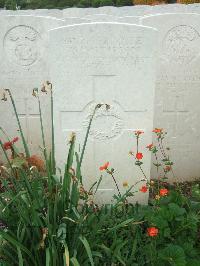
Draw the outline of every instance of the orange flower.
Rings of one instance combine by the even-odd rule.
[[[13,144],[19,140],[18,136],[17,138],[16,136],[13,140],[6,142],[5,142],[3,146],[5,150],[11,149]]]
[[[158,235],[158,228],[154,227],[149,227],[151,228],[147,228],[147,235],[153,237]]]
[[[141,192],[146,193],[148,190],[147,186],[142,186],[140,189]]]
[[[143,158],[143,154],[139,152],[136,154],[136,158],[139,160],[141,160]]]
[[[150,150],[153,148],[153,144],[154,143],[150,144],[147,146],[145,147]]]
[[[169,192],[168,189],[164,188],[162,190],[161,188],[159,192],[160,196],[167,196]]]
[[[156,128],[151,132],[158,133],[162,133],[163,129],[161,128]]]
[[[109,162],[106,162],[105,164],[100,167],[99,168],[100,171],[107,170],[108,166],[109,166]]]
[[[3,145],[4,149],[7,150],[11,149],[12,147],[12,142],[8,141],[10,142],[5,142]]]
[[[138,136],[144,133],[144,131],[138,130],[136,130],[135,133],[136,136]]]

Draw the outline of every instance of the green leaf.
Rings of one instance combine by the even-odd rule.
[[[61,242],[66,239],[66,225],[67,224],[63,223],[61,224],[60,224],[57,232],[57,236],[60,242],[61,240]]]
[[[170,264],[168,265],[179,266],[185,266],[186,264],[185,255],[184,251],[181,247],[177,245],[169,244],[167,247],[159,251],[158,256],[158,262],[160,259],[160,265],[165,262]]]
[[[162,165],[158,163],[153,163],[154,166],[159,167]]]
[[[17,248],[19,248],[23,251],[29,256],[33,263],[34,261],[34,259],[30,251],[23,245],[8,233],[2,230],[0,230],[0,235],[7,241],[13,245]]]
[[[18,246],[17,248],[18,256],[18,260],[19,266],[23,266],[23,259],[22,255],[21,250]]]
[[[116,230],[127,225],[132,222],[135,221],[135,218],[131,218],[129,219],[128,219],[115,226],[108,230],[109,232],[112,231]]]
[[[46,248],[46,266],[50,266],[50,255],[49,248]]]
[[[68,247],[66,243],[67,242],[64,242],[64,246],[65,250],[64,255],[65,262],[65,266],[69,266],[69,252]]]
[[[143,162],[142,162],[138,160],[138,161],[135,162],[135,165],[139,166],[143,164]]]
[[[73,265],[76,266],[80,266],[79,262],[78,261],[75,257],[73,257],[70,259],[70,263],[71,261]]]
[[[178,206],[178,205],[174,203],[170,203],[169,202],[168,207],[170,211],[174,217],[184,215],[182,214],[186,213],[186,210],[185,209]]]
[[[165,165],[173,165],[173,162],[167,161],[166,160]]]
[[[154,153],[158,152],[157,148],[154,146],[152,150],[152,153]]]
[[[92,255],[91,249],[88,242],[86,238],[82,236],[79,237],[80,240],[83,244],[86,250],[89,260],[91,265],[94,266],[94,263]]]

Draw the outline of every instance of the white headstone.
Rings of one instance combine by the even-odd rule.
[[[29,9],[25,10],[6,10],[0,11],[0,15],[24,15],[41,16],[49,16],[59,18],[61,19],[63,16],[63,12],[62,10],[54,9],[37,9],[31,10],[33,9]]]
[[[135,24],[139,24],[140,22],[141,17],[139,16],[125,16],[123,17],[118,17],[118,22],[125,23]]]
[[[119,7],[118,9],[120,13],[120,16],[142,16],[146,15],[150,13],[152,9],[152,6],[148,5],[138,5],[134,6],[129,6]]]
[[[196,3],[194,4],[188,4],[187,7],[187,12],[190,13],[200,13],[200,3]]]
[[[89,15],[84,17],[84,18],[89,20],[93,22],[116,22],[118,21],[118,17],[110,15],[104,14],[95,14],[93,15]]]
[[[172,158],[175,164],[175,175],[179,181],[181,180],[193,178],[200,176],[200,157],[196,155],[200,153],[200,122],[199,124],[200,108],[199,102],[200,96],[200,77],[199,73],[200,65],[200,15],[196,14],[163,14],[147,17],[141,20],[144,25],[155,27],[159,30],[159,40],[157,44],[158,61],[157,65],[158,67],[155,108],[155,117],[154,126],[164,128],[168,131],[168,140],[171,151]],[[156,173],[154,171],[152,175]]]
[[[64,24],[67,25],[72,25],[76,24],[89,23],[91,22],[91,20],[86,18],[85,16],[85,18],[77,17],[68,17],[64,19],[66,23]]]
[[[39,120],[37,100],[32,95],[33,88],[37,87],[41,88],[41,85],[44,81],[49,80],[49,66],[47,58],[48,38],[48,30],[64,25],[64,21],[52,18],[29,16],[0,16],[0,88],[6,88],[10,89],[15,99],[19,116],[23,125],[27,140],[33,152],[38,151],[38,146],[41,145],[41,134]],[[1,125],[8,133],[12,137],[18,135],[16,119],[14,117],[13,110],[10,104],[10,101],[6,102],[1,101],[0,104],[1,121]],[[44,110],[47,110],[47,115],[44,121],[45,127],[45,132],[47,135],[47,140],[50,140],[49,119],[50,119],[49,106],[51,106],[44,102],[47,101],[47,96],[42,99]]]
[[[98,15],[99,14],[105,14],[109,15],[118,16],[119,14],[119,9],[118,7],[110,6],[105,6],[97,8]]]
[[[83,17],[88,15],[103,14],[112,15],[117,16],[119,11],[120,10],[116,7],[112,6],[102,6],[104,7],[94,8],[68,8],[63,10],[63,16],[66,17]]]
[[[161,5],[157,5],[153,6],[150,12],[150,14],[154,14],[169,13],[183,13],[187,12],[187,5],[181,4],[163,4]]]
[[[77,133],[77,145],[75,149],[79,150],[79,143],[82,147],[91,114],[98,103],[109,104],[110,108],[106,110],[105,105],[96,112],[90,132],[82,169],[84,184],[87,188],[96,181],[100,175],[99,166],[109,161],[111,167],[115,168],[115,175],[121,191],[123,191],[122,183],[125,179],[131,185],[143,178],[142,174],[134,164],[133,158],[128,155],[129,151],[136,148],[134,136],[134,130],[140,129],[145,131],[140,148],[144,155],[144,171],[149,179],[151,161],[150,154],[145,151],[145,145],[152,141],[153,112],[156,47],[156,30],[147,27],[118,23],[92,23],[63,27],[50,31],[50,49],[49,54],[50,58],[51,80],[54,85],[55,117],[55,132],[56,158],[59,166],[63,168],[65,162],[67,146],[65,144],[72,131]],[[103,180],[98,193],[98,198],[101,203],[110,202],[114,193],[118,193],[111,177],[103,173]],[[148,195],[138,193],[135,199],[141,202],[147,202]]]

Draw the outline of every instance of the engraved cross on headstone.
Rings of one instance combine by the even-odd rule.
[[[137,106],[132,106],[131,109],[127,109],[120,101],[121,96],[119,90],[116,89],[117,83],[117,76],[113,75],[91,75],[92,83],[92,98],[93,100],[87,103],[82,110],[77,111],[73,111],[61,110],[60,114],[61,118],[61,126],[63,131],[82,131],[88,127],[90,118],[93,111],[96,105],[100,103],[108,104],[110,108],[106,109],[105,105],[96,111],[90,132],[90,136],[94,139],[100,141],[104,141],[107,139],[109,140],[119,136],[125,131],[132,131],[137,129],[133,123],[132,125],[132,118],[137,114],[146,112],[146,110],[141,104]],[[124,94],[126,94],[126,88],[124,88]]]
[[[186,91],[183,89],[178,92],[178,90],[176,86],[173,90],[171,88],[166,91],[164,96],[167,101],[163,100],[163,111],[164,115],[166,114],[172,117],[173,119],[173,123],[172,124],[169,122],[170,134],[174,140],[175,139],[177,138],[178,134],[181,134],[180,128],[180,123],[183,123],[186,118],[187,113],[188,115],[189,110],[186,103],[187,103],[186,96],[187,98]],[[170,121],[171,119],[168,120]]]

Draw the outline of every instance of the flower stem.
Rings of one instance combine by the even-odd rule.
[[[118,195],[121,197],[122,196],[120,192],[119,187],[115,178],[112,172],[108,170],[107,169],[108,172],[112,177],[115,183],[116,187],[118,191]]]
[[[52,144],[51,142],[52,148],[52,166],[53,172],[55,175],[56,171],[56,167],[55,154],[55,147],[54,132],[54,115],[53,117],[54,111],[53,98],[52,85],[51,83],[51,90],[50,88],[51,98],[51,132]]]
[[[28,147],[28,146],[25,139],[21,125],[17,111],[15,103],[10,90],[9,89],[5,90],[7,91],[10,97],[11,101],[14,111],[17,121],[19,129],[23,144],[26,156],[28,158],[30,157],[30,153]]]

